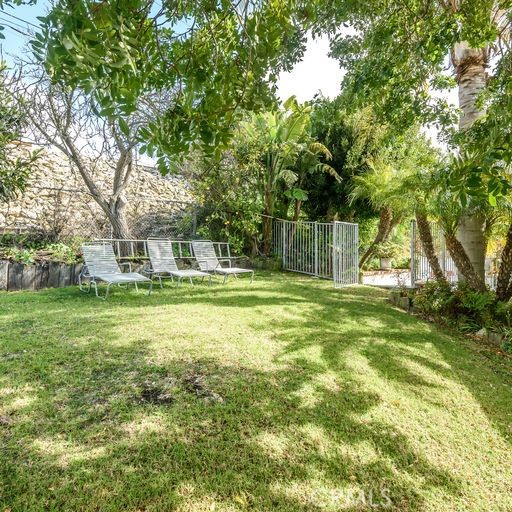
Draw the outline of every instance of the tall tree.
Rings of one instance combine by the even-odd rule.
[[[304,34],[312,14],[312,4],[302,0],[258,0],[159,2],[152,0],[104,0],[59,0],[43,20],[43,28],[33,42],[33,48],[54,80],[82,90],[92,98],[104,115],[127,115],[135,109],[139,97],[149,90],[174,90],[176,94],[166,110],[140,131],[139,136],[147,142],[141,149],[157,156],[162,168],[179,155],[199,146],[202,152],[219,155],[226,146],[242,109],[262,110],[273,101],[273,87],[280,69],[288,69],[304,50]]]
[[[437,91],[458,85],[460,107],[459,130],[466,130],[484,113],[483,104],[479,101],[481,93],[486,90],[489,80],[488,74],[490,59],[499,60],[505,58],[509,47],[497,43],[506,39],[509,30],[511,9],[509,0],[402,0],[355,2],[336,0],[323,5],[318,28],[332,34],[332,53],[348,71],[344,81],[345,97],[348,104],[358,107],[368,103],[389,122],[401,129],[419,121],[449,126],[453,119],[453,112]],[[477,275],[484,276],[485,244],[483,218],[477,214],[468,214],[463,219],[459,232],[469,259]],[[447,59],[451,60],[456,82],[447,72]],[[340,28],[349,25],[351,30]]]
[[[88,96],[78,91],[52,84],[42,67],[32,64],[21,66],[20,77],[15,95],[18,107],[27,119],[27,134],[39,143],[56,148],[70,163],[80,176],[90,195],[103,211],[112,228],[114,238],[130,239],[130,232],[125,213],[127,204],[126,190],[135,170],[135,154],[137,142],[137,132],[140,126],[145,124],[154,110],[148,111],[148,107],[140,108],[125,118],[99,116]],[[106,188],[98,179],[97,166],[109,169],[110,182]]]
[[[312,109],[310,104],[299,104],[294,96],[283,103],[283,108],[252,115],[250,120],[242,123],[237,142],[239,159],[244,159],[242,148],[251,148],[246,152],[252,159],[257,160],[260,177],[257,182],[264,206],[263,215],[263,253],[268,254],[271,248],[272,220],[274,216],[288,218],[290,200],[295,202],[295,213],[298,217],[302,203],[307,197],[307,192],[302,188],[307,174],[318,172],[331,174],[336,179],[340,178],[331,166],[321,161],[321,157],[330,159],[331,155],[328,149],[320,143],[313,140],[310,134],[310,117]]]
[[[350,220],[372,217],[378,214],[366,199],[356,200],[350,199],[354,177],[363,174],[369,170],[368,162],[375,161],[388,145],[388,132],[387,127],[379,123],[370,108],[351,113],[342,107],[340,99],[330,100],[322,98],[315,101],[311,117],[311,133],[314,138],[329,148],[333,158],[328,162],[342,179],[337,180],[327,173],[319,173],[311,174],[307,177],[305,187],[309,192],[309,201],[303,205],[310,218],[331,220],[333,219]]]

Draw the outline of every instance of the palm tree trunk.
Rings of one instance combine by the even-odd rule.
[[[442,282],[447,282],[435,250],[430,225],[426,216],[422,213],[416,211],[416,221],[421,243],[427,259],[436,280]]]
[[[485,281],[475,270],[463,246],[453,233],[445,233],[446,246],[458,270],[473,290],[484,292],[486,290]]]
[[[384,207],[381,211],[379,220],[378,229],[377,233],[373,241],[369,247],[360,259],[359,263],[359,267],[363,268],[368,259],[370,259],[374,253],[378,245],[379,244],[387,240],[393,226],[392,222],[393,218],[392,210],[388,207]]]
[[[272,225],[274,210],[274,201],[272,192],[267,188],[264,194],[264,201],[265,203],[263,221],[263,254],[267,256],[270,255],[272,243]]]
[[[510,224],[507,234],[506,243],[501,256],[501,260],[497,280],[496,294],[500,300],[505,301],[509,300],[512,296],[512,286],[511,282],[512,270],[512,224]]]
[[[470,127],[484,112],[477,103],[478,98],[487,86],[487,76],[486,69],[489,57],[489,52],[487,48],[477,49],[470,48],[467,42],[456,43],[452,53],[452,60],[455,70],[458,83],[458,90],[460,114],[459,121],[459,130],[464,130]],[[459,231],[459,238],[474,270],[484,281],[485,278],[485,265],[486,243],[484,232],[485,219],[481,215],[467,214],[461,220]]]

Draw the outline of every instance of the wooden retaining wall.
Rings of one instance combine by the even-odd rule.
[[[78,283],[78,277],[82,267],[82,263],[70,265],[56,262],[45,262],[26,265],[16,262],[10,262],[7,260],[0,260],[0,290],[14,291],[19,290],[34,290],[44,288],[53,288],[74,285]]]

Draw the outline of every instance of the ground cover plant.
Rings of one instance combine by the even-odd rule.
[[[252,286],[243,280],[221,285],[158,289],[151,297],[133,292],[113,292],[108,303],[79,293],[76,288],[0,294],[0,429],[2,452],[0,459],[0,510],[223,510],[368,510],[370,502],[401,511],[510,510],[512,506],[512,375],[510,359],[468,339],[452,337],[432,325],[388,305],[385,292],[364,286],[334,290],[331,283],[280,273],[260,273]]]

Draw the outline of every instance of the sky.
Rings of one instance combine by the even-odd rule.
[[[278,92],[280,99],[284,101],[292,95],[296,95],[299,102],[310,100],[319,92],[325,97],[334,98],[339,94],[341,81],[344,74],[337,61],[328,56],[329,48],[329,40],[325,37],[316,39],[308,38],[307,49],[302,61],[298,63],[291,72],[281,73],[278,83]]]

